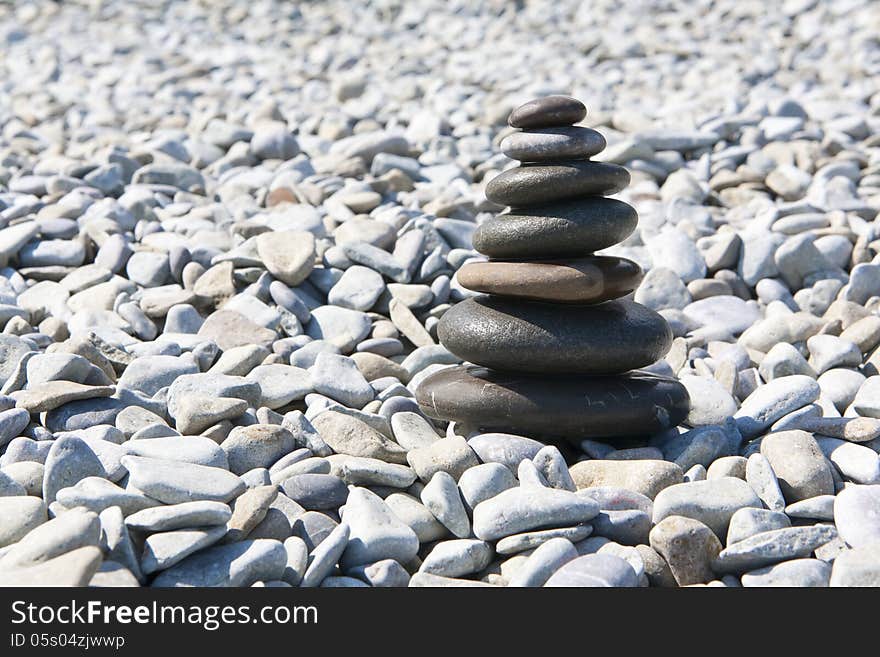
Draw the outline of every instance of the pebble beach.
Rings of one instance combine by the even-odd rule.
[[[0,586],[126,587],[880,587],[880,17],[880,5],[870,0],[756,2],[548,1],[281,2],[86,0],[0,4]]]

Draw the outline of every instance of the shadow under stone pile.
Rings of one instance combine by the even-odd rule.
[[[688,414],[689,400],[686,389],[675,379],[638,370],[664,357],[673,339],[666,321],[657,313],[624,297],[634,292],[643,275],[639,265],[627,259],[592,254],[624,240],[637,226],[637,213],[630,205],[604,196],[617,193],[629,184],[629,173],[621,166],[589,160],[606,146],[600,132],[574,125],[586,116],[584,104],[566,96],[549,96],[526,103],[510,113],[509,125],[522,129],[504,138],[501,150],[523,165],[500,173],[486,188],[487,198],[512,210],[482,223],[474,235],[474,247],[491,260],[467,264],[457,274],[462,287],[486,294],[463,301],[444,314],[437,328],[441,343],[453,353],[472,364],[444,369],[428,377],[417,390],[417,401],[427,414],[476,429],[523,434],[539,438],[604,438],[646,436],[679,424]]]

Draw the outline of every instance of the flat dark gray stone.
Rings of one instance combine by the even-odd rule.
[[[654,311],[628,300],[616,300],[596,305],[560,305],[491,296],[480,296],[458,303],[444,314],[438,325],[438,336],[445,347],[464,360],[497,370],[538,374],[542,373],[615,374],[650,365],[666,354],[672,342],[672,333],[665,320]]]
[[[517,207],[536,205],[573,198],[593,196],[605,196],[617,193],[629,185],[630,175],[625,168],[615,164],[587,161],[569,161],[550,164],[532,164],[506,170],[491,180],[486,187],[486,197],[493,202],[502,205]]]
[[[650,435],[677,425],[686,418],[689,408],[689,399],[686,389],[677,380],[644,372],[631,372],[623,376],[555,376],[548,378],[495,372],[479,367],[460,366],[441,370],[425,379],[416,391],[416,398],[424,412],[432,417],[463,422],[486,431],[513,432],[541,438],[607,438]]]
[[[500,147],[506,156],[524,162],[542,162],[558,160],[586,159],[601,152],[606,147],[606,139],[597,131],[589,128],[574,126],[550,127],[511,133],[501,141]]]
[[[562,95],[551,95],[532,100],[514,109],[509,116],[508,120],[509,126],[517,128],[529,128],[571,125],[580,121],[586,116],[587,111],[585,105],[580,101],[574,98]]]
[[[509,213],[499,215],[480,224],[472,236],[473,247],[480,252],[494,258],[527,259],[575,256],[582,255],[606,248],[625,240],[636,229],[638,218],[635,208],[617,199],[594,197],[542,205],[525,209],[514,208]]]

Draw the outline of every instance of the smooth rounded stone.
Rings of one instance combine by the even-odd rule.
[[[759,387],[744,400],[740,408],[734,415],[737,427],[746,440],[755,437],[785,415],[812,403],[818,399],[821,391],[817,382],[806,375],[794,375],[775,379]]]
[[[544,587],[639,587],[638,577],[630,564],[625,560],[619,557],[607,554],[587,554],[571,560],[555,571],[545,583]]]
[[[626,259],[607,256],[593,256],[576,259],[549,261],[509,262],[497,261],[468,263],[457,272],[457,280],[463,287],[480,292],[530,300],[563,303],[599,303],[625,296],[635,290],[641,279],[641,269],[636,263]]]
[[[707,469],[707,479],[715,479],[723,477],[734,477],[742,479],[746,479],[746,473],[747,459],[740,456],[726,456],[715,460]]]
[[[489,181],[485,189],[486,197],[496,204],[518,208],[541,205],[575,198],[593,196],[609,196],[622,190],[630,183],[630,175],[625,168],[613,164],[583,160],[574,160],[549,164],[526,165],[506,170]]]
[[[448,349],[463,359],[496,370],[540,374],[551,373],[614,374],[649,365],[665,355],[672,342],[671,331],[663,318],[651,310],[626,300],[614,300],[595,306],[579,306],[563,307],[529,301],[512,300],[499,297],[481,297],[464,300],[445,313],[438,326],[439,339]],[[500,342],[499,336],[507,336]]]
[[[866,547],[843,551],[838,555],[833,564],[830,587],[875,587],[880,586],[880,545],[871,545]]]
[[[27,353],[33,351],[33,348],[26,342],[16,336],[0,334],[0,382],[5,383],[14,374],[20,360]]]
[[[311,421],[313,425],[323,439],[336,453],[377,459],[391,463],[406,465],[407,451],[367,424],[355,417],[331,409],[321,413]]]
[[[722,478],[711,480],[689,482],[672,485],[659,492],[654,500],[653,519],[655,524],[670,516],[684,516],[704,523],[719,537],[726,537],[731,517],[736,511],[744,507],[761,508],[762,502],[746,482],[735,478]]]
[[[459,477],[458,486],[466,508],[471,512],[480,503],[495,496],[504,491],[516,487],[518,483],[511,469],[501,463],[488,462],[470,467]]]
[[[228,505],[220,502],[208,501],[194,501],[146,508],[130,514],[126,514],[125,523],[127,527],[145,532],[162,532],[191,527],[201,527],[223,525],[232,517],[232,511]]]
[[[731,394],[715,379],[705,377],[685,375],[679,378],[680,382],[687,390],[690,401],[690,410],[685,421],[690,426],[701,426],[720,424],[727,418],[733,416],[737,409],[737,403]]]
[[[880,376],[874,375],[867,378],[858,391],[852,403],[852,409],[862,417],[880,418]]]
[[[284,571],[282,575],[282,580],[294,587],[299,587],[308,565],[309,550],[305,542],[300,538],[296,536],[292,536],[284,540],[283,544],[287,555],[287,563]]]
[[[850,546],[856,548],[864,547],[874,543],[880,543],[880,485],[855,485],[846,487],[835,498],[833,508],[833,518],[841,537]]]
[[[30,421],[30,414],[25,408],[11,408],[0,412],[0,447],[5,445],[17,437]]]
[[[793,345],[782,342],[773,346],[762,360],[759,366],[759,371],[763,379],[768,382],[780,378],[795,375],[805,375],[815,379],[816,373],[803,356]]]
[[[868,447],[835,438],[817,437],[817,443],[825,456],[847,480],[859,484],[880,484],[880,456],[873,450]]]
[[[69,381],[49,381],[23,390],[12,392],[11,396],[15,401],[17,407],[25,410],[30,413],[39,413],[57,408],[69,402],[86,399],[109,397],[115,393],[115,388],[111,386],[99,386],[85,385]]]
[[[389,316],[394,325],[400,332],[405,337],[414,345],[417,347],[429,346],[434,344],[434,339],[427,330],[409,308],[398,299],[392,298],[389,303]]]
[[[834,506],[836,498],[834,495],[821,495],[786,506],[785,510],[785,514],[792,518],[820,520],[834,520]]]
[[[169,568],[192,554],[217,542],[226,534],[226,529],[223,525],[214,527],[186,529],[156,533],[146,538],[140,564],[143,574],[149,574]]]
[[[413,530],[421,543],[429,543],[445,537],[449,535],[449,530],[435,518],[431,511],[413,496],[403,493],[393,493],[384,499],[387,505],[397,517]]]
[[[818,559],[795,559],[758,569],[742,574],[741,579],[742,587],[825,587],[829,586],[832,570],[832,565]]]
[[[411,468],[401,465],[388,463],[376,459],[348,456],[343,462],[339,476],[349,485],[370,486],[386,486],[394,488],[408,488],[416,481],[416,474]]]
[[[27,496],[16,496],[12,497],[0,497],[0,517],[4,518],[0,529],[0,548],[14,544],[34,529],[47,521],[47,510],[46,505],[39,497]]]
[[[432,479],[437,472],[445,472],[457,481],[465,471],[479,464],[479,460],[475,452],[465,439],[458,435],[433,441],[427,446],[410,449],[406,455],[406,460],[415,472],[419,479],[426,483]]]
[[[508,134],[498,145],[507,157],[524,162],[538,162],[574,159],[586,159],[601,152],[606,147],[606,141],[602,134],[593,129],[575,126],[561,126],[557,127],[545,127]]]
[[[22,567],[44,562],[71,551],[88,546],[99,546],[101,534],[101,524],[96,513],[77,510],[71,510],[37,526],[3,552],[0,558],[0,571],[15,567]]]
[[[45,464],[42,496],[47,505],[56,500],[57,493],[61,490],[75,484],[86,477],[106,477],[106,472],[100,460],[92,449],[85,441],[73,436],[64,436],[55,440],[50,449]]]
[[[677,584],[681,586],[708,582],[715,578],[710,565],[723,548],[719,539],[708,526],[692,518],[677,516],[667,516],[650,531],[650,545],[667,563]]]
[[[318,354],[314,364],[309,371],[312,386],[315,391],[325,395],[349,407],[356,408],[361,408],[374,399],[375,393],[367,380],[358,368],[356,363],[353,359],[341,355],[324,352]]]
[[[705,277],[707,269],[704,259],[689,236],[679,229],[671,228],[662,231],[645,243],[654,267],[661,267],[672,270],[686,284],[698,279]],[[719,296],[712,299],[717,300]]]
[[[137,251],[129,257],[126,267],[126,272],[128,279],[144,287],[157,287],[166,283],[170,276],[169,260],[167,254],[145,251]]]
[[[730,545],[763,532],[791,527],[791,522],[788,516],[783,512],[751,507],[746,507],[736,511],[731,518],[726,538],[726,544]]]
[[[633,298],[635,302],[644,305],[653,310],[658,311],[668,309],[683,309],[691,302],[691,296],[684,284],[675,272],[664,267],[653,267],[644,277],[637,289]]]
[[[352,487],[345,505],[344,521],[351,527],[349,541],[341,560],[342,567],[346,570],[350,568],[384,559],[392,559],[401,563],[408,563],[415,557],[419,547],[419,541],[414,531],[396,516],[389,506],[374,493],[364,488]]]
[[[371,587],[394,588],[407,587],[411,576],[402,565],[393,559],[383,559],[372,564],[368,564],[355,567],[348,571],[349,575],[364,581]]]
[[[315,257],[315,242],[314,235],[308,231],[290,230],[265,232],[256,237],[256,247],[260,260],[268,271],[277,279],[290,286],[297,286],[305,280],[313,269]]]
[[[471,437],[468,444],[483,463],[501,463],[508,467],[514,474],[523,460],[532,460],[545,445],[538,441],[523,436],[501,433],[484,433]]]
[[[214,341],[220,349],[224,351],[237,347],[252,344],[269,347],[277,337],[274,331],[257,324],[238,312],[231,310],[218,310],[207,317],[197,333],[202,339]]]
[[[13,488],[15,484],[21,485],[25,491],[26,495],[40,497],[42,493],[42,483],[44,475],[44,464],[33,461],[20,461],[1,466],[3,467],[0,471],[0,497],[5,497],[3,481],[11,482]]]
[[[835,368],[826,371],[817,379],[821,392],[821,397],[828,399],[839,412],[844,412],[855,399],[859,390],[867,379],[863,374],[855,370],[839,368]]]
[[[557,258],[582,256],[614,245],[626,239],[635,230],[638,219],[635,209],[622,201],[606,198],[588,197],[572,201],[565,201],[545,204],[525,210],[519,209],[488,219],[479,225],[473,235],[473,247],[479,252],[494,258],[514,259]]]
[[[308,564],[299,586],[306,588],[319,586],[324,579],[333,572],[348,544],[350,535],[350,527],[344,522],[335,527],[320,544],[316,546],[309,556]]]
[[[287,554],[281,542],[268,539],[257,539],[210,547],[189,556],[173,566],[163,571],[152,581],[151,586],[157,588],[184,587],[246,587],[257,581],[268,581],[280,579],[286,566]]]
[[[280,425],[264,424],[252,425],[234,428],[220,446],[227,456],[230,472],[240,475],[254,468],[268,468],[283,456],[293,451],[296,447],[295,439],[292,433]]]
[[[312,376],[307,370],[278,363],[255,366],[247,375],[246,378],[259,384],[261,392],[260,404],[271,409],[280,408],[303,398],[314,389]]]
[[[355,217],[344,222],[333,231],[334,242],[338,246],[348,243],[363,242],[388,250],[394,245],[396,238],[394,228],[384,222],[370,219],[360,219]],[[325,258],[329,257],[325,251]]]
[[[332,306],[322,306],[312,310],[311,319],[306,328],[306,334],[316,340],[325,340],[343,352],[350,353],[356,345],[369,335],[371,327],[370,318],[363,312]]]
[[[454,578],[460,577],[481,571],[487,567],[491,561],[493,554],[492,547],[484,541],[473,539],[454,539],[436,543],[431,551],[426,555],[419,568],[419,572]]]
[[[129,485],[133,486],[147,495],[166,504],[174,504],[202,500],[227,502],[241,494],[245,489],[245,484],[236,476],[230,472],[220,468],[154,458],[127,455],[122,458],[122,463],[129,473]]]
[[[791,503],[820,495],[834,494],[834,484],[831,469],[817,442],[809,432],[798,430],[770,433],[761,440],[760,453],[766,457],[778,479],[779,485],[786,502]]]
[[[316,511],[302,511],[302,507],[289,500],[292,506],[297,506],[299,510],[288,524],[288,532],[304,541],[309,552],[322,542],[339,523],[334,519],[324,513]],[[280,493],[273,505],[284,499],[290,499]]]
[[[390,421],[395,441],[410,452],[407,457],[409,462],[411,452],[420,448],[430,447],[434,443],[440,440],[440,436],[430,423],[420,414],[412,412],[403,411],[392,415]]]
[[[776,475],[768,459],[762,453],[754,453],[749,456],[746,465],[746,474],[745,479],[769,510],[780,511],[785,508],[786,503]]]
[[[73,549],[53,558],[34,565],[0,570],[0,587],[87,587],[92,580],[101,564],[103,554],[97,546],[86,546]]]
[[[783,561],[801,557],[807,557],[817,548],[837,537],[836,528],[828,525],[812,525],[814,526],[792,527],[766,531],[734,543],[729,543],[725,549],[720,552],[713,564],[713,570],[717,573],[746,572]]]
[[[588,522],[599,513],[598,504],[591,499],[567,491],[545,488],[526,488],[519,487],[506,490],[476,505],[473,512],[473,531],[476,536],[484,540],[493,540],[533,530],[576,525]]]
[[[508,123],[511,127],[524,129],[541,128],[552,126],[567,126],[577,123],[585,118],[587,111],[585,105],[580,101],[572,97],[561,95],[550,95],[532,100],[519,106],[512,111],[508,118]]]
[[[843,339],[855,343],[863,353],[869,352],[880,343],[880,318],[872,314],[853,323],[844,330],[839,336]]]
[[[688,304],[682,309],[686,318],[707,329],[724,331],[733,335],[739,335],[755,324],[761,318],[758,309],[752,304],[747,303],[738,297],[727,295],[721,295],[698,300]]]
[[[620,461],[610,460],[587,460],[575,464],[569,470],[573,480],[579,489],[587,489],[595,487],[615,487],[625,489],[645,496],[653,500],[661,491],[672,485],[679,484],[683,481],[683,472],[680,467],[667,461],[653,460]]]
[[[171,436],[145,439],[135,439],[127,441],[121,446],[124,453],[136,456],[195,464],[229,470],[228,459],[225,451],[211,439],[198,436],[183,437],[179,436]]]
[[[277,497],[279,492],[278,487],[265,479],[262,479],[248,485],[248,489],[232,503],[233,514],[226,526],[227,532],[222,542],[226,543],[237,541],[249,536],[252,530],[264,520]]]
[[[794,343],[805,340],[813,335],[817,334],[826,321],[803,311],[792,314],[782,314],[769,316],[752,324],[752,326],[744,331],[738,340],[744,347],[753,349],[765,353],[769,352],[773,346],[781,342]]]
[[[705,481],[707,478],[707,469],[701,464],[697,463],[687,470],[684,474],[684,482]]]
[[[652,525],[651,516],[640,510],[603,510],[591,521],[594,535],[602,536],[622,545],[634,545],[646,543]]]
[[[568,540],[572,543],[576,543],[589,537],[593,532],[593,525],[585,523],[573,526],[533,531],[507,536],[499,540],[494,549],[500,555],[515,554],[535,549],[547,542],[561,538]]]
[[[538,546],[528,557],[526,561],[509,579],[508,586],[516,588],[523,587],[542,587],[554,572],[570,561],[578,557],[578,553],[570,540],[560,537],[554,537]]]
[[[215,374],[238,376],[245,376],[264,361],[271,352],[268,348],[258,345],[244,345],[239,347],[225,350],[211,367],[208,373]]]
[[[421,502],[451,533],[460,538],[466,538],[471,535],[471,523],[464,505],[458,488],[454,478],[444,471],[437,471],[422,489],[420,495]]]
[[[361,265],[354,265],[346,270],[338,281],[330,290],[328,294],[328,302],[332,305],[359,311],[365,311],[371,309],[385,288],[385,284],[381,274]]]
[[[820,335],[811,336],[807,341],[807,346],[810,352],[809,364],[819,374],[836,367],[859,367],[862,362],[862,353],[857,344],[833,335]]]
[[[109,507],[115,506],[120,508],[124,516],[161,504],[138,491],[124,489],[101,477],[91,476],[78,481],[75,485],[61,489],[57,492],[56,500],[67,508],[81,507],[99,513]]]
[[[344,504],[348,494],[348,489],[344,481],[340,478],[329,474],[304,473],[289,477],[280,483],[282,490],[289,498],[308,510],[318,510],[335,509]]]
[[[687,414],[689,402],[686,390],[678,381],[644,372],[630,372],[626,376],[604,377],[579,376],[546,378],[496,372],[480,367],[454,367],[434,373],[416,389],[416,398],[422,410],[429,416],[462,422],[489,431],[517,431],[543,437],[600,438],[631,435],[650,435],[679,424]],[[627,404],[623,407],[618,400],[626,398]]]
[[[224,420],[231,419],[241,416],[246,410],[248,406],[247,402],[241,399],[192,394],[181,397],[176,406],[175,426],[180,433],[185,436],[194,436]]]

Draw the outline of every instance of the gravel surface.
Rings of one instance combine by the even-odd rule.
[[[127,586],[880,586],[880,179],[880,6],[870,0],[683,3],[649,2],[411,2],[140,2],[3,3],[0,13],[0,584]],[[639,441],[589,440],[553,444],[429,419],[414,399],[426,376],[463,362],[437,341],[437,322],[449,308],[474,294],[457,283],[457,270],[485,258],[472,248],[473,231],[504,208],[486,199],[485,184],[517,163],[501,151],[511,109],[547,94],[573,95],[588,106],[582,125],[597,130],[608,144],[594,159],[627,167],[632,183],[615,197],[639,210],[638,229],[604,253],[633,260],[647,272],[633,299],[663,315],[675,336],[668,354],[648,369],[681,380],[692,404],[683,425]],[[516,137],[504,147],[512,155],[544,148]]]

